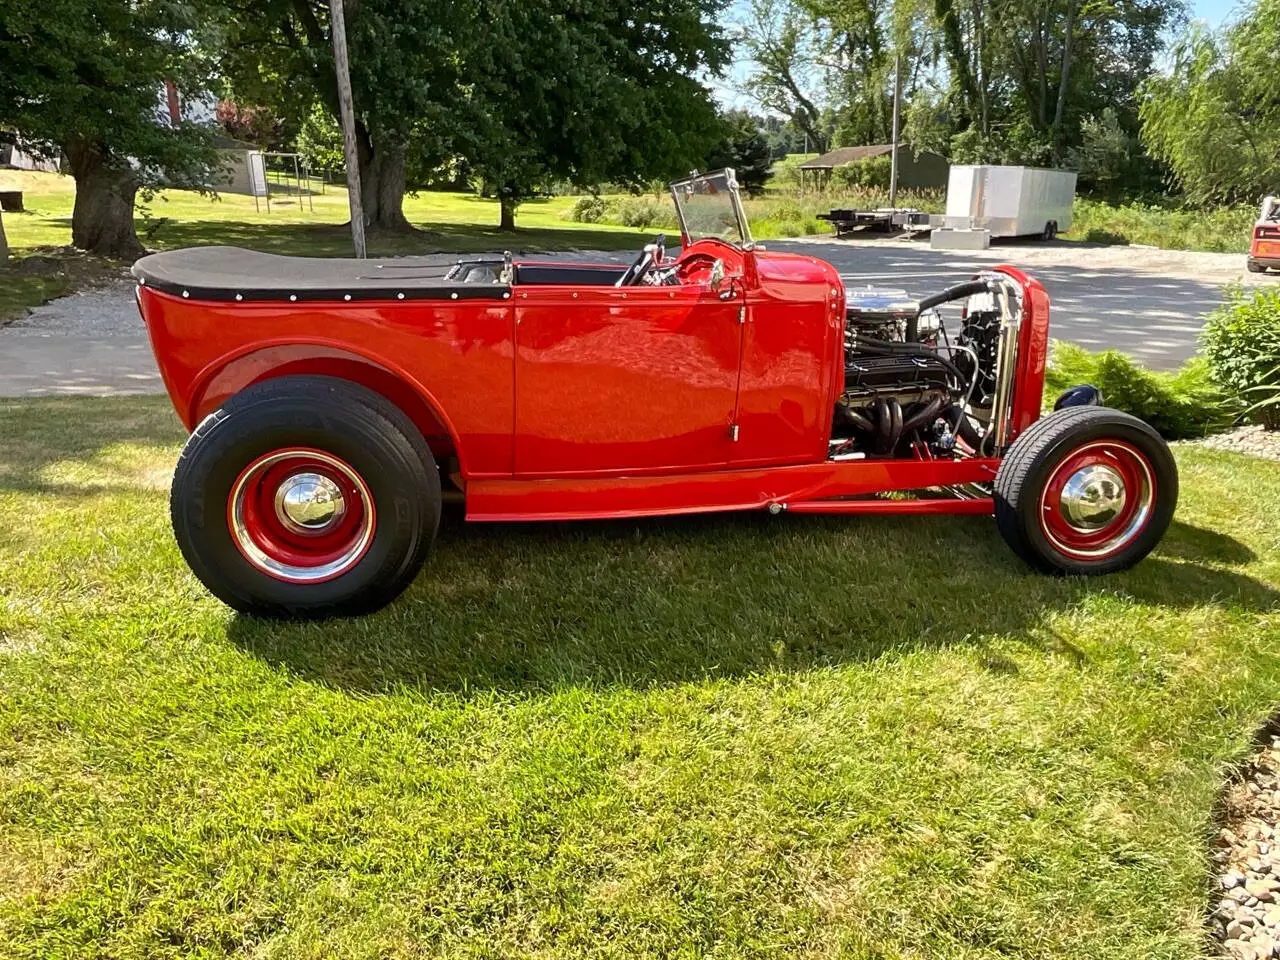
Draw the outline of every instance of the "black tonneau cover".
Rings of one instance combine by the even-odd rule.
[[[287,301],[428,300],[501,300],[510,298],[510,286],[502,284],[466,283],[443,279],[449,265],[418,257],[366,260],[283,256],[224,246],[206,246],[148,255],[135,262],[131,273],[143,284],[184,298],[218,301]]]

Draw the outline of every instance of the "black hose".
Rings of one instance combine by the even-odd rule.
[[[971,296],[978,293],[993,291],[996,281],[977,279],[953,286],[919,301],[917,305],[916,315],[907,320],[906,341],[915,342],[918,338],[918,321],[921,314],[942,304]]]
[[[996,281],[981,279],[975,279],[953,286],[920,301],[918,305],[918,313],[922,313],[939,305],[979,293],[991,291]]]

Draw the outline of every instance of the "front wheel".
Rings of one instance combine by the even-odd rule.
[[[1044,572],[1092,575],[1125,570],[1144,558],[1162,538],[1172,519],[1178,498],[1178,469],[1166,444],[1154,429],[1135,417],[1101,406],[1068,407],[1043,417],[1024,432],[1006,452],[997,474],[993,498],[998,529],[1016,554]]]
[[[422,436],[405,414],[378,394],[344,381],[323,377],[286,377],[249,387],[205,419],[188,440],[175,472],[171,494],[171,512],[176,539],[192,571],[213,594],[238,611],[260,615],[315,617],[365,613],[390,602],[411,582],[424,560],[438,529],[441,498],[438,470]]]

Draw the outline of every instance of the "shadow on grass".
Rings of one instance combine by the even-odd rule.
[[[1239,568],[1258,559],[1251,548],[1228,535],[1176,521],[1154,555],[1127,573],[1094,579],[1051,578],[1032,573],[1011,554],[989,519],[973,517],[770,517],[762,513],[570,524],[464,524],[456,507],[447,513],[436,550],[406,596],[382,612],[356,620],[285,624],[236,616],[229,626],[229,638],[246,651],[299,675],[343,689],[372,693],[398,688],[524,692],[571,684],[643,686],[763,672],[801,670],[914,650],[950,647],[972,649],[989,671],[1017,676],[1017,665],[988,648],[990,638],[1007,637],[1075,659],[1085,656],[1052,630],[1050,614],[1116,603],[1132,609],[1119,622],[1138,626],[1154,612],[1214,604],[1226,616],[1280,609],[1280,592]],[[184,433],[164,396],[103,399],[47,398],[0,401],[0,491],[71,497],[141,491],[130,469],[166,472]],[[81,485],[60,482],[59,463],[102,461],[100,482]]]
[[[241,648],[292,672],[343,689],[374,693],[394,689],[531,691],[572,684],[645,686],[775,671],[797,671],[913,650],[961,646],[978,650],[986,669],[1016,677],[1016,663],[985,650],[987,638],[1014,636],[1031,646],[1083,661],[1085,655],[1047,628],[1046,615],[1108,598],[1170,610],[1217,602],[1232,610],[1265,611],[1280,607],[1280,592],[1242,573],[1206,565],[1243,563],[1253,552],[1229,537],[1175,522],[1158,554],[1127,573],[1101,578],[1050,578],[1031,573],[1011,555],[990,521],[978,518],[781,518],[741,515],[567,525],[445,525],[433,559],[405,597],[389,609],[360,620],[284,624],[237,616],[228,634]]]
[[[136,492],[136,486],[107,484],[87,486],[49,480],[47,470],[54,464],[66,461],[89,461],[110,448],[132,445],[150,447],[181,444],[187,436],[166,396],[122,396],[105,398],[61,397],[7,398],[0,400],[0,491],[47,494],[65,497],[76,497],[116,492]]]

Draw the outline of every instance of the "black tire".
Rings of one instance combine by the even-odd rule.
[[[1015,553],[1033,567],[1048,573],[1096,575],[1127,569],[1145,557],[1161,539],[1173,518],[1178,496],[1177,466],[1164,440],[1146,423],[1120,411],[1098,406],[1067,407],[1041,418],[1018,437],[1003,457],[994,485],[994,513],[999,531]],[[1069,543],[1055,539],[1054,530],[1059,524],[1044,503],[1054,494],[1050,485],[1061,466],[1066,470],[1069,459],[1097,449],[1105,463],[1108,442],[1132,466],[1137,477],[1151,480],[1149,509],[1126,525],[1121,511],[1114,547],[1103,551],[1104,544],[1088,548],[1098,555],[1084,557],[1085,545],[1076,554]],[[1132,483],[1131,503],[1138,504],[1142,486]]]
[[[441,502],[440,474],[425,440],[404,412],[378,394],[350,382],[328,377],[296,376],[265,381],[239,393],[200,423],[186,444],[175,470],[170,502],[174,531],[181,551],[195,575],[214,595],[236,610],[260,616],[285,617],[347,616],[369,612],[389,603],[408,586],[422,566],[438,530]],[[305,448],[336,459],[355,473],[371,503],[369,533],[342,573],[320,582],[291,582],[271,575],[250,561],[231,530],[229,500],[249,467],[277,450]]]
[[[1042,240],[1046,241],[1052,241],[1056,236],[1056,225],[1051,221],[1045,223],[1042,233]]]
[[[1247,271],[1251,273],[1265,273],[1267,269],[1265,265],[1249,257],[1246,262]]]

